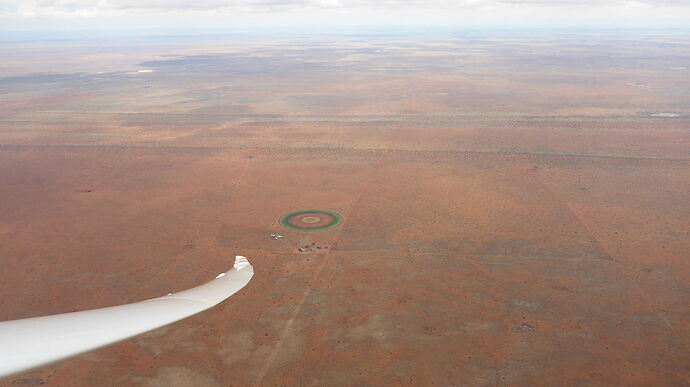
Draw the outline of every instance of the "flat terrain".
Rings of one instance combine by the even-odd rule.
[[[249,256],[257,274],[247,288],[217,307],[171,326],[62,362],[0,381],[0,385],[180,386],[379,385],[690,385],[690,35],[647,34],[637,36],[582,34],[499,36],[448,32],[425,36],[397,34],[276,37],[218,36],[3,41],[0,48],[0,321],[139,301],[201,284],[231,266],[235,253]],[[280,227],[280,216],[299,210],[324,210],[342,214],[343,222],[330,230],[302,232]],[[323,249],[297,250],[312,243]]]

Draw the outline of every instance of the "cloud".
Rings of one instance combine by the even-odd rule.
[[[455,8],[508,5],[530,7],[536,6],[540,7],[561,8],[576,6],[594,6],[598,7],[615,6],[623,7],[638,4],[652,7],[675,6],[690,6],[688,0],[639,0],[635,1],[625,0],[447,0],[291,0],[95,0],[0,0],[0,10],[9,10],[28,9],[61,12],[74,12],[82,10],[124,10],[128,9],[169,10],[215,10],[233,8],[383,8],[401,9],[408,8],[428,9]]]
[[[690,23],[690,0],[377,0],[135,0],[0,0],[0,27],[14,20],[85,19],[100,20],[117,20],[124,24],[144,21],[151,26],[160,23],[206,26],[245,25],[291,25],[327,23],[354,24],[362,23],[387,25],[428,24],[463,25],[489,23],[496,25],[515,22],[527,25],[545,23],[557,24],[566,20],[573,24],[579,21],[615,19],[640,20],[680,20]]]

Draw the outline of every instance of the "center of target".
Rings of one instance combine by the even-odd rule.
[[[301,220],[302,222],[311,224],[319,222],[321,219],[321,218],[314,216],[308,216],[301,218]]]

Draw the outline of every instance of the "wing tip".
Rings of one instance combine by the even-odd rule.
[[[235,255],[235,262],[233,267],[237,270],[241,270],[246,267],[251,266],[246,256],[237,255],[236,257]]]

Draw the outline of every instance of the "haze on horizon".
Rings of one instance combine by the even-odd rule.
[[[476,28],[508,27],[651,28],[683,28],[690,24],[690,2],[679,0],[570,0],[560,1],[538,0],[388,0],[384,1],[362,0],[258,0],[238,1],[228,0],[172,1],[150,0],[105,0],[99,1],[77,0],[0,0],[0,31],[107,29],[127,30],[169,28],[245,28],[292,27],[308,28],[373,26],[384,27],[442,26]]]

